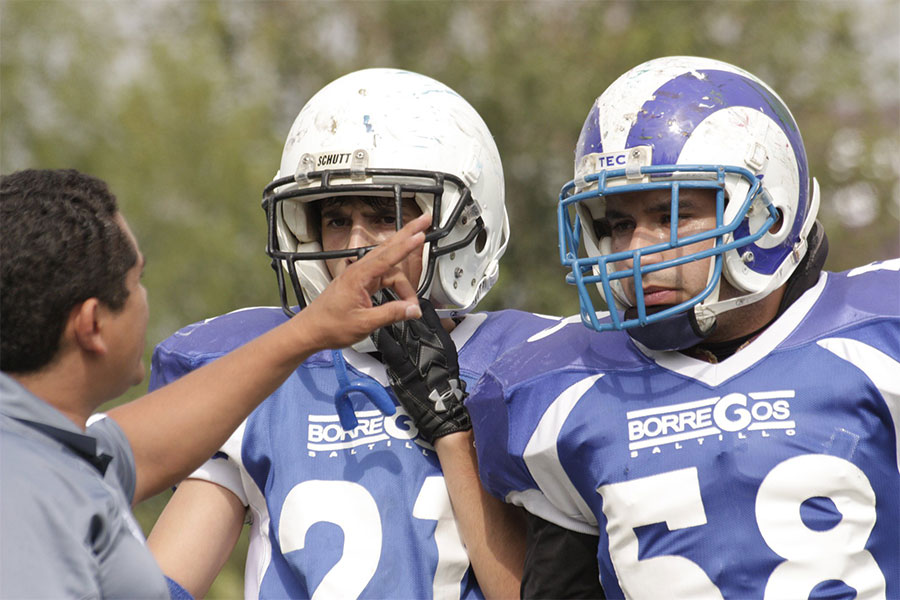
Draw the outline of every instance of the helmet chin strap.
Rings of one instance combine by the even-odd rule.
[[[814,234],[814,228],[821,232],[822,228],[816,221],[820,199],[818,182],[813,177],[811,205],[801,229],[799,239],[792,251],[768,280],[767,284],[763,289],[718,302],[719,284],[711,295],[694,309],[698,314],[697,318],[701,324],[710,319],[714,321],[719,314],[760,301],[784,284],[795,278],[801,264],[810,264],[810,254],[815,254],[820,272],[824,258],[820,242],[823,235]],[[824,247],[824,252],[827,256],[827,241]],[[724,271],[722,276],[728,276]]]
[[[715,330],[716,324],[714,317],[708,330],[703,330],[695,315],[695,310],[688,310],[675,316],[640,327],[634,327],[627,329],[628,334],[635,340],[651,350],[662,351],[672,351],[685,349],[699,344],[710,334]],[[625,311],[626,318],[635,318],[638,310],[630,308]]]
[[[687,349],[701,343],[716,330],[717,317],[724,312],[752,304],[766,297],[781,285],[784,280],[773,276],[765,288],[753,293],[741,295],[733,298],[707,304],[705,301],[682,313],[661,321],[638,327],[628,329],[628,333],[636,340],[651,350],[666,351]],[[718,297],[721,285],[720,281],[706,300]],[[797,263],[793,261],[786,261],[779,270],[793,269]],[[636,309],[628,309],[625,316],[632,319],[637,313]],[[629,317],[629,311],[635,314]]]

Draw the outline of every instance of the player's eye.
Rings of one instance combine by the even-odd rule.
[[[684,224],[688,223],[694,217],[690,212],[685,210],[686,211],[679,211],[676,215],[677,222],[680,228]],[[667,227],[671,226],[672,220],[672,213],[664,213],[660,218],[660,225]]]
[[[386,210],[384,211],[380,211],[370,217],[370,221],[376,228],[395,230],[397,221],[396,216],[393,210]]]
[[[347,217],[335,216],[333,217],[324,217],[323,220],[325,227],[332,228],[340,228],[349,226],[350,221]]]
[[[622,236],[630,234],[634,228],[634,222],[630,219],[617,219],[613,220],[607,220],[609,233],[606,235],[613,236]]]

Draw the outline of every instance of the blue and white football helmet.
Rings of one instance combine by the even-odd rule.
[[[629,329],[630,335],[652,349],[665,350],[689,348],[711,333],[719,313],[759,301],[787,281],[807,251],[807,239],[816,217],[819,201],[817,182],[810,180],[804,146],[797,126],[788,108],[775,92],[754,75],[721,61],[692,57],[666,57],[640,64],[617,79],[595,102],[582,129],[575,152],[575,178],[562,187],[558,208],[560,261],[571,270],[566,280],[577,287],[583,324],[598,331]],[[671,234],[668,241],[630,251],[612,253],[610,239],[592,225],[605,217],[606,195],[665,188],[672,194]],[[713,256],[707,286],[693,298],[655,312],[644,305],[641,280],[645,274]],[[717,223],[714,229],[684,237],[678,232],[678,189],[705,188],[717,191]],[[713,248],[642,266],[642,257],[712,239]],[[601,323],[589,294],[588,285],[595,284],[610,309],[610,321]],[[726,300],[718,300],[722,274],[742,295]],[[620,282],[634,277],[635,303],[627,299]],[[630,260],[629,270],[619,270]]]

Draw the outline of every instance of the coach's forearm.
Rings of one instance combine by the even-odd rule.
[[[400,320],[422,317],[414,288],[397,265],[412,254],[421,252],[430,218],[423,214],[336,277],[318,297],[296,316],[231,353],[136,401],[122,406],[109,413],[122,427],[132,446],[137,468],[137,483],[133,503],[137,503],[179,481],[212,455],[253,409],[276,389],[310,355],[322,349],[347,347],[379,328]],[[370,298],[374,291],[388,287],[396,291],[397,300],[373,306]]]
[[[310,341],[315,339],[307,319],[302,313],[290,321],[266,333],[231,353],[139,399],[111,410],[108,414],[122,427],[132,446],[137,468],[137,486],[133,501],[134,505],[180,481],[211,456],[260,402],[277,389],[293,370],[309,356],[322,348]]]

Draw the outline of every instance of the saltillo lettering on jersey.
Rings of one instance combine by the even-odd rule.
[[[336,414],[318,415],[310,414],[307,431],[307,449],[309,457],[315,457],[319,453],[326,453],[330,457],[337,457],[339,451],[348,451],[351,456],[379,449],[397,447],[415,449],[425,456],[429,456],[434,450],[432,445],[418,437],[418,430],[412,419],[402,406],[397,406],[394,415],[386,416],[377,410],[355,412],[360,424],[351,431],[344,430]]]
[[[245,575],[245,598],[265,598],[482,598],[458,533],[442,472],[432,446],[420,439],[411,419],[399,405],[394,416],[384,416],[359,394],[350,395],[359,424],[353,431],[342,430],[333,400],[338,384],[330,351],[311,356],[245,420],[217,455],[191,476],[212,481],[230,490],[247,505],[252,526]],[[254,308],[235,312],[184,328],[160,344],[154,352],[151,389],[175,379],[268,330],[287,319],[279,308]],[[488,365],[507,349],[559,321],[513,310],[467,316],[451,334],[459,349],[460,374],[472,386]],[[351,379],[370,377],[387,387],[385,368],[371,356],[344,349]]]
[[[716,365],[674,352],[656,352],[639,347],[623,332],[596,333],[574,322],[515,348],[490,367],[466,403],[474,423],[481,478],[490,492],[560,526],[599,536],[598,558],[601,582],[608,597],[757,598],[900,598],[900,444],[900,305],[897,300],[899,259],[839,274],[826,274],[748,347]]]

